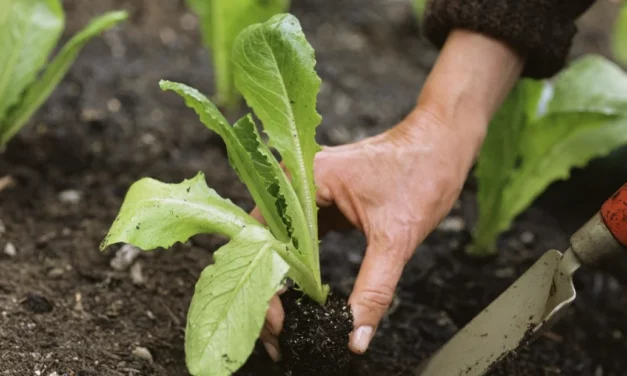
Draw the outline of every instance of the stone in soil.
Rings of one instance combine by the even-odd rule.
[[[310,376],[317,375],[334,376],[347,375],[349,370],[352,356],[348,348],[349,336],[353,328],[353,318],[350,308],[345,301],[330,294],[326,305],[322,306],[297,291],[289,289],[281,298],[285,313],[284,328],[279,340],[280,347],[287,376]]]

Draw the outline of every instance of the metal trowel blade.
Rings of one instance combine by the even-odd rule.
[[[560,263],[563,258],[563,254],[555,249],[547,252],[504,292],[433,355],[424,361],[414,373],[415,376],[482,376],[495,364],[535,335],[538,330],[545,326],[547,318],[554,319],[564,304],[573,300],[575,292],[570,279],[574,270],[563,273],[560,279]],[[572,256],[572,252],[568,252],[568,257]],[[556,287],[555,283],[559,281],[560,285]],[[556,288],[562,290],[557,293]]]

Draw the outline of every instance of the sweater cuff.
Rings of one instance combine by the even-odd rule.
[[[504,41],[526,58],[526,64],[522,73],[523,77],[539,79],[551,77],[565,65],[576,29],[572,12],[564,12],[558,4],[562,3],[554,0],[430,0],[424,16],[423,30],[426,37],[440,49],[443,45],[452,29],[464,29],[480,33]]]

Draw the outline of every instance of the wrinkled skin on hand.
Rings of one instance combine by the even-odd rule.
[[[366,237],[368,246],[349,301],[355,318],[355,330],[351,336],[350,349],[359,354],[365,351],[381,319],[389,308],[403,269],[417,247],[449,211],[459,194],[472,160],[473,151],[461,134],[447,127],[427,111],[415,110],[402,123],[386,132],[353,144],[325,148],[315,156],[314,172],[317,188],[317,203],[320,208],[319,226],[322,233],[331,230],[359,229]],[[270,354],[275,360],[279,358],[277,337],[281,330],[284,316],[279,298],[272,299],[261,338]],[[260,218],[256,210],[253,215]]]

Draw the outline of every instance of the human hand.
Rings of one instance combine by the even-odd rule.
[[[453,32],[426,84],[416,107],[400,124],[382,134],[348,145],[325,148],[315,156],[314,175],[317,187],[317,203],[320,208],[319,229],[344,229],[349,225],[362,231],[367,238],[367,249],[349,301],[354,317],[355,329],[351,335],[349,347],[355,353],[360,354],[366,351],[381,319],[389,307],[404,267],[417,247],[450,210],[460,191],[486,134],[489,120],[511,88],[522,68],[522,59],[501,43],[473,33]],[[279,298],[275,296],[270,303],[265,326],[260,338],[274,361],[280,358],[277,338],[281,331],[284,315]],[[323,217],[325,211],[339,214],[333,217]],[[255,209],[252,215],[261,220],[259,212]]]
[[[457,198],[471,163],[473,151],[463,136],[442,124],[427,112],[415,110],[401,124],[382,134],[353,144],[335,147],[326,147],[315,156],[314,175],[317,187],[317,203],[320,208],[320,227],[333,230],[346,229],[348,224],[362,231],[366,237],[368,246],[349,301],[354,317],[355,331],[351,334],[350,349],[357,354],[365,352],[377,326],[391,304],[396,287],[404,267],[416,248],[448,212]],[[283,313],[277,296],[272,301],[267,317],[267,324],[261,338],[272,357],[278,359],[277,337],[282,328]],[[325,211],[340,214],[332,217],[325,216]]]

